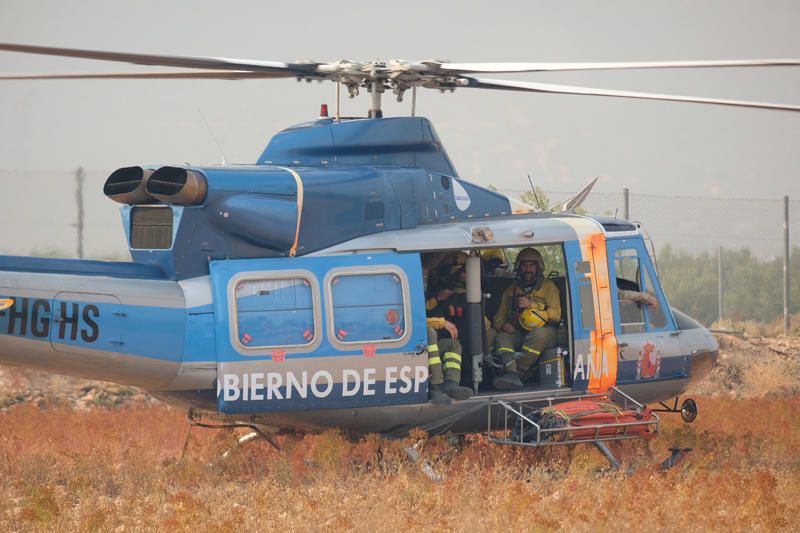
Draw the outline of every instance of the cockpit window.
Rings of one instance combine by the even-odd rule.
[[[614,254],[614,269],[615,273],[619,316],[621,334],[636,333],[667,328],[667,317],[664,310],[666,303],[660,295],[654,282],[649,264],[649,258],[645,255],[639,255],[637,248],[619,248]]]
[[[641,304],[630,298],[620,297],[629,294],[622,291],[631,291],[638,292],[640,288],[639,278],[640,270],[640,262],[635,249],[621,249],[616,251],[614,261],[617,284],[617,290],[619,302],[619,313],[621,330],[621,334],[644,332],[645,326],[644,311]]]
[[[649,325],[649,329],[660,329],[666,327],[666,318],[664,312],[664,302],[659,301],[659,305],[655,307],[649,305],[644,308],[647,315]],[[644,269],[643,274],[643,290],[656,296],[657,292],[650,276],[648,269]]]

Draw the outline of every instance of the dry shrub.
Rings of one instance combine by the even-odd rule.
[[[612,444],[613,451],[623,462],[623,472],[610,472],[602,455],[589,445],[532,449],[491,445],[479,434],[464,438],[430,437],[418,432],[403,440],[388,440],[374,435],[353,439],[337,430],[303,437],[279,436],[280,453],[260,439],[236,448],[223,460],[222,453],[235,445],[238,432],[192,429],[185,456],[181,457],[188,426],[182,412],[166,407],[79,411],[18,406],[0,414],[0,422],[6,430],[0,440],[0,529],[9,531],[49,529],[91,531],[121,530],[218,531],[311,530],[556,530],[622,529],[697,530],[791,530],[800,509],[796,496],[800,491],[800,396],[769,399],[698,398],[700,416],[693,425],[685,425],[675,416],[663,416],[662,435],[654,441]],[[694,447],[686,459],[667,473],[657,468],[673,445]],[[424,461],[445,479],[433,482],[422,470]],[[404,449],[413,445],[419,452],[420,462],[411,462]]]
[[[707,396],[720,396],[753,398],[781,396],[790,396],[800,393],[800,338],[754,338],[746,336],[718,335],[720,353],[717,367],[701,382],[695,385],[691,393]]]
[[[724,329],[739,332],[752,337],[778,337],[784,335],[784,317],[767,322],[751,320],[734,320],[728,319],[718,320],[713,323],[711,327],[715,329]],[[789,316],[789,336],[794,337],[800,336],[800,314],[793,314]]]

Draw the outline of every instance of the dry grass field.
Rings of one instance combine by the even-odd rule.
[[[5,368],[0,377],[0,531],[339,531],[402,531],[593,530],[796,530],[800,511],[800,340],[721,337],[723,355],[720,365],[695,392],[701,412],[696,422],[686,426],[676,415],[665,415],[660,438],[648,443],[624,443],[611,446],[624,465],[621,472],[607,471],[605,459],[590,446],[533,450],[493,446],[477,435],[462,439],[414,435],[400,442],[370,436],[352,442],[338,432],[302,437],[279,437],[280,453],[262,441],[253,441],[222,458],[237,438],[234,432],[189,428],[184,412],[158,404],[139,392]],[[416,444],[422,456],[445,479],[432,482],[403,450]],[[695,449],[677,466],[663,473],[658,467],[674,445]]]

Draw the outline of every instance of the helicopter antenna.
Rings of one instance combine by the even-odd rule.
[[[586,199],[589,195],[593,187],[600,177],[598,176],[589,182],[586,186],[573,196],[562,202],[554,206],[549,210],[559,210],[563,212],[574,212]]]
[[[536,205],[539,211],[545,211],[545,212],[549,210],[548,206],[544,206],[544,210],[542,207],[542,203],[539,198],[535,189],[530,173],[528,173],[527,176]]]
[[[221,156],[221,163],[223,166],[227,165],[226,157],[224,152],[220,144],[211,127],[204,114],[200,108],[197,108],[198,112],[201,116],[202,119]]]

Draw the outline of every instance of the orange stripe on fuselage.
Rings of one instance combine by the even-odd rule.
[[[603,233],[595,233],[587,240],[581,242],[581,251],[584,259],[589,260],[591,267],[591,276],[594,287],[594,295],[595,329],[591,331],[590,344],[590,362],[587,374],[589,381],[589,392],[604,392],[610,387],[616,384],[618,352],[618,345],[614,330],[614,321],[611,291],[616,289],[616,283],[612,285],[609,274],[606,240]]]

